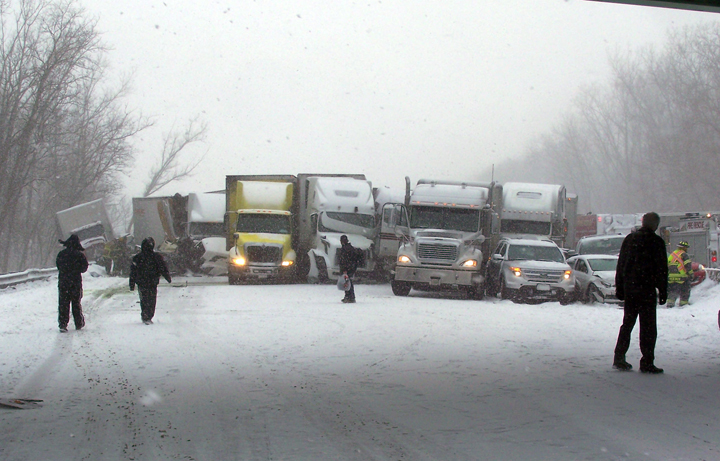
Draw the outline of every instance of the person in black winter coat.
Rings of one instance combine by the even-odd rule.
[[[72,312],[75,328],[80,331],[85,325],[85,320],[82,311],[81,301],[82,295],[82,274],[88,270],[88,263],[78,236],[73,234],[65,241],[59,240],[66,248],[59,252],[56,259],[56,264],[58,271],[59,310],[58,321],[60,332],[66,332],[70,317],[70,308],[72,304]]]
[[[144,324],[152,324],[152,318],[154,317],[157,297],[157,288],[161,276],[165,278],[168,283],[172,282],[169,272],[162,255],[154,251],[155,242],[151,236],[143,240],[141,244],[141,251],[133,257],[130,269],[129,284],[130,291],[133,291],[136,284],[138,286],[141,308],[141,318]]]
[[[640,363],[640,372],[658,374],[664,371],[654,365],[654,352],[657,336],[656,311],[657,303],[665,304],[668,293],[668,273],[667,254],[664,240],[655,233],[661,221],[658,213],[648,213],[643,216],[641,228],[627,236],[622,243],[616,271],[616,294],[619,300],[624,300],[624,314],[623,323],[620,329],[615,349],[613,367],[625,371],[631,370],[632,366],[624,359],[630,344],[632,331],[639,316],[640,332],[639,339],[642,356]]]
[[[350,288],[345,292],[345,296],[342,300],[343,303],[356,303],[354,288],[353,277],[362,259],[362,250],[354,248],[350,243],[348,238],[345,234],[340,237],[341,247],[338,251],[339,253],[339,267],[340,271],[343,275],[347,275],[350,281]]]

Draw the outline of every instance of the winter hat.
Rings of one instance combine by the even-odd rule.
[[[349,241],[347,235],[343,235],[340,237],[340,241],[343,245],[348,243]]]
[[[141,250],[144,252],[152,252],[156,243],[152,237],[147,237],[142,241],[141,246]]]

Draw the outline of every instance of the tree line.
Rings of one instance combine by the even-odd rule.
[[[147,118],[128,109],[124,101],[130,86],[129,79],[111,79],[106,59],[107,51],[96,28],[98,20],[89,18],[75,0],[0,0],[0,274],[34,267],[53,267],[60,234],[56,219],[56,212],[100,198],[130,221],[128,199],[122,195],[124,175],[131,168],[134,158],[133,137],[153,124]],[[170,182],[190,175],[202,159],[185,166],[179,156],[189,144],[204,141],[207,125],[196,117],[187,126],[166,134],[159,162],[150,171],[144,195],[152,194]]]
[[[717,193],[720,168],[720,23],[708,23],[669,30],[664,46],[647,46],[637,50],[611,53],[609,59],[611,72],[607,82],[584,86],[578,91],[569,109],[552,129],[534,140],[521,158],[495,166],[505,180],[562,183],[578,195],[581,210],[599,213],[629,213],[653,210],[661,212],[719,211],[720,197]]]

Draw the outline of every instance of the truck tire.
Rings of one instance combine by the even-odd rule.
[[[512,294],[511,290],[506,287],[506,285],[504,277],[503,276],[500,280],[500,285],[499,289],[500,299],[505,299],[514,300],[515,296]]]
[[[231,274],[229,272],[228,277],[228,281],[229,285],[239,285],[239,277]]]
[[[407,282],[397,281],[392,280],[391,284],[392,290],[394,295],[399,296],[408,296],[411,290],[411,284]]]

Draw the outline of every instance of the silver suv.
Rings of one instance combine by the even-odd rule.
[[[499,243],[487,264],[485,285],[486,289],[486,294],[498,296],[502,299],[511,299],[515,301],[534,300],[548,301],[552,300],[567,304],[574,300],[575,282],[573,272],[567,263],[561,250],[554,242],[547,240],[503,239]]]

